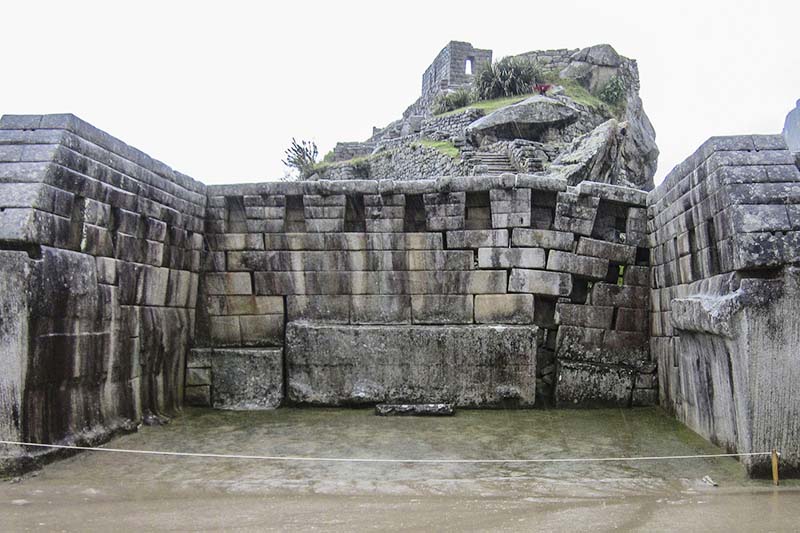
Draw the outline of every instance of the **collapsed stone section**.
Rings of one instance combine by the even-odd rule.
[[[185,355],[194,333],[194,314],[201,261],[205,212],[205,187],[71,115],[4,116],[0,121],[0,318],[0,439],[36,442],[93,442],[106,439],[115,431],[135,428],[143,418],[156,419],[182,406]],[[0,454],[18,465],[31,456],[17,447],[0,447]]]
[[[418,383],[419,373],[404,373],[401,352],[410,357],[420,349],[411,336],[442,328],[439,347],[425,352],[434,375],[436,357],[444,358],[459,337],[490,330],[476,326],[496,324],[510,336],[520,328],[536,332],[535,363],[511,366],[503,390],[514,388],[521,405],[532,405],[536,396],[543,405],[649,405],[656,401],[655,367],[649,359],[647,319],[649,271],[639,252],[644,244],[645,192],[596,182],[570,188],[565,180],[519,174],[391,182],[363,180],[274,183],[210,187],[206,223],[209,248],[202,283],[198,344],[215,348],[212,355],[221,361],[203,366],[205,378],[187,384],[187,398],[200,405],[228,406],[216,391],[214,372],[227,372],[221,359],[243,348],[273,350],[291,341],[291,349],[285,349],[282,371],[286,402],[336,405],[372,401],[447,401],[467,405],[497,405],[501,398],[489,390],[502,384],[472,383],[467,388],[479,395],[443,397],[434,387]],[[393,346],[381,356],[395,369],[380,379],[344,369],[329,346],[351,339],[354,360],[372,361],[379,346]],[[471,355],[504,360],[503,347],[472,344]],[[287,207],[293,202],[304,223],[290,227]],[[207,359],[208,352],[199,348],[190,355],[190,366]],[[244,206],[245,220],[230,225],[238,206]],[[297,382],[295,369],[303,367],[304,378]],[[372,395],[361,390],[370,379]],[[534,368],[535,383],[526,376]],[[338,325],[315,330],[319,324]]]
[[[652,262],[653,288],[651,292],[651,350],[658,363],[661,404],[698,433],[729,450],[743,452],[781,451],[785,474],[797,473],[800,455],[799,441],[800,399],[794,393],[800,370],[797,357],[798,333],[798,272],[795,266],[800,258],[800,174],[781,136],[712,137],[667,176],[663,184],[649,195],[649,234]],[[752,474],[769,473],[769,457],[747,457],[742,459]]]

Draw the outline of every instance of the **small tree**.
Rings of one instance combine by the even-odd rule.
[[[292,142],[289,148],[285,152],[285,159],[281,161],[286,166],[297,170],[302,178],[310,176],[313,172],[317,161],[318,153],[318,149],[316,145],[313,141],[307,141],[303,140],[299,143],[292,137]]]

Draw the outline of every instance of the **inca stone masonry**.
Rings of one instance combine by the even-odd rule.
[[[569,407],[661,405],[694,430],[727,449],[742,452],[780,449],[786,475],[800,469],[800,184],[797,160],[780,134],[710,138],[651,192],[614,183],[627,167],[627,183],[645,183],[653,174],[633,176],[633,168],[648,169],[648,156],[626,150],[625,123],[594,121],[570,143],[548,133],[534,141],[493,139],[475,146],[455,136],[466,151],[503,154],[512,172],[495,172],[465,159],[458,174],[425,179],[349,179],[206,186],[71,115],[5,116],[0,126],[0,439],[41,443],[93,443],[175,412],[184,404],[230,409],[254,409],[293,405],[351,406],[390,402],[446,402],[465,407]],[[492,55],[477,49],[474,55],[441,55],[426,73],[424,91],[440,84],[441,62]],[[37,459],[36,452],[3,445],[4,468],[20,468]],[[568,160],[563,155],[584,152],[602,132],[603,159]],[[586,51],[557,51],[561,69],[586,60]],[[769,468],[764,458],[743,459],[755,476]],[[519,149],[534,151],[542,170],[532,172]],[[589,174],[562,173],[590,161]],[[422,133],[406,131],[409,143],[418,141]],[[617,157],[600,173],[598,162]],[[553,124],[556,134],[569,126]]]

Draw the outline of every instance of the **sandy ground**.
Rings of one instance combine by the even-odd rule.
[[[749,480],[736,460],[724,458],[617,463],[463,464],[305,463],[249,460],[159,457],[88,452],[52,464],[24,479],[0,481],[0,531],[213,531],[327,530],[460,531],[796,531],[800,529],[800,482],[788,481],[778,488],[765,481]],[[722,452],[656,409],[569,411],[462,411],[452,418],[375,418],[371,410],[285,409],[270,412],[240,413],[192,409],[165,427],[142,428],[140,432],[115,439],[107,446],[136,449],[245,454],[375,458],[457,459],[673,455]],[[715,488],[701,481],[707,475],[720,485]]]

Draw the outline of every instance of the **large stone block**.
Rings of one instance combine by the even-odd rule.
[[[591,279],[604,279],[608,273],[609,261],[605,259],[579,255],[558,250],[551,250],[548,255],[547,266],[547,270],[565,272]]]
[[[591,304],[599,306],[609,306],[635,308],[646,309],[648,306],[650,290],[646,287],[638,286],[619,285],[606,283],[595,283],[592,289],[591,298]]]
[[[413,324],[467,324],[473,322],[473,295],[441,295],[431,294],[429,295],[413,295],[411,302]]]
[[[211,355],[212,401],[213,407],[221,409],[246,410],[276,408],[281,404],[284,396],[283,373],[283,352],[281,348],[265,349],[214,349]]]
[[[581,237],[579,240],[576,253],[580,255],[590,256],[608,260],[613,262],[625,264],[634,264],[637,249],[633,246],[608,242],[585,237]]]
[[[508,230],[504,229],[498,230],[474,230],[448,231],[446,235],[447,248],[452,249],[464,249],[469,248],[474,249],[486,247],[508,247],[509,243]]]
[[[350,295],[294,295],[286,297],[287,315],[287,321],[294,321],[303,320],[332,323],[349,323],[350,303]]]
[[[614,313],[614,307],[607,307],[573,304],[559,301],[556,305],[556,320],[559,325],[580,326],[592,328],[610,329],[612,324]]]
[[[501,294],[499,295],[476,295],[474,305],[475,322],[481,324],[532,324],[534,319],[534,298],[532,294]]]
[[[537,270],[519,269],[513,269],[509,278],[509,286],[508,291],[514,293],[528,293],[552,296],[569,296],[572,291],[572,279],[570,275],[558,272],[553,272]]]
[[[350,323],[355,324],[411,324],[411,297],[404,295],[357,295],[351,297],[350,306]]]
[[[555,249],[567,251],[572,251],[574,244],[574,235],[569,232],[556,231],[539,229],[516,228],[512,230],[512,244],[516,247],[534,247],[548,249]]]
[[[512,268],[543,269],[545,266],[545,251],[540,248],[480,248],[478,251],[478,264],[479,268],[487,268],[491,269],[506,268]]]
[[[632,399],[633,383],[635,375],[634,370],[618,367],[614,367],[598,364],[569,361],[559,361],[557,370],[558,376],[555,382],[555,402],[557,407],[630,407]]]
[[[290,323],[287,331],[288,399],[294,402],[319,405],[369,404],[387,402],[430,403],[446,402],[462,406],[487,406],[508,403],[524,406],[532,406],[535,396],[536,326],[342,326]]]
[[[251,274],[243,272],[241,273],[209,273],[205,274],[204,278],[206,293],[210,295],[249,295],[253,292],[252,287]]]

